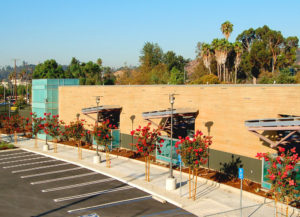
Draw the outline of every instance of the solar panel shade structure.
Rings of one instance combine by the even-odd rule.
[[[281,144],[285,144],[289,138],[294,137],[298,131],[299,134],[300,130],[300,117],[298,116],[294,116],[292,117],[288,117],[273,119],[265,119],[251,120],[245,121],[245,125],[251,133],[255,134],[257,136],[264,141],[270,144],[271,147],[273,148]],[[285,134],[283,138],[280,138],[280,141],[273,141],[262,134],[258,133],[258,131],[285,131]]]

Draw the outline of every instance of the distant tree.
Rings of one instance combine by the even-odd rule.
[[[225,39],[214,39],[212,42],[212,47],[214,50],[215,55],[218,66],[218,77],[220,80],[221,81],[223,76],[223,81],[225,82],[229,80],[228,77],[229,77],[226,68],[226,63],[227,57],[229,53],[232,49],[232,44],[230,43]]]
[[[53,59],[49,60],[47,60],[43,63],[39,64],[36,66],[32,77],[35,79],[47,78],[48,79],[60,78],[64,78],[64,71],[61,65],[58,65],[56,61]]]
[[[267,44],[267,47],[272,55],[272,73],[274,76],[275,66],[276,68],[277,59],[281,52],[281,48],[283,47],[284,39],[280,31],[271,30],[268,26],[266,26],[266,25],[262,27],[257,29],[256,31],[256,35],[260,37],[259,38]]]
[[[228,39],[229,38],[231,33],[232,33],[233,29],[233,24],[232,24],[228,21],[224,22],[221,26],[221,30],[224,35],[226,39],[227,41]]]
[[[146,65],[152,68],[162,62],[163,56],[163,52],[162,50],[157,43],[153,44],[155,43],[146,42],[141,52],[140,61],[142,65]]]
[[[167,84],[169,80],[170,74],[168,70],[167,65],[163,63],[161,63],[157,65],[150,71],[149,77],[150,75],[150,84]],[[145,82],[147,85],[147,83],[149,84],[146,80]]]
[[[182,72],[175,67],[173,67],[170,73],[170,77],[169,82],[171,84],[183,84],[184,82],[184,76],[183,72]]]
[[[167,70],[170,71],[171,71],[173,67],[176,67],[179,71],[183,72],[184,70],[184,68],[188,61],[181,56],[177,56],[175,52],[171,51],[169,51],[163,55],[163,63],[167,65]]]
[[[236,41],[240,41],[242,44],[245,50],[248,50],[246,51],[250,52],[252,44],[256,37],[256,34],[254,29],[252,28],[249,29],[244,31],[240,34],[237,36]]]
[[[213,57],[213,50],[210,45],[211,44],[203,43],[198,42],[197,47],[198,52],[198,56],[202,58],[204,65],[209,71],[209,74],[211,74],[211,64]]]
[[[241,43],[237,41],[238,42],[236,42],[233,44],[235,53],[236,54],[234,63],[235,67],[235,71],[234,82],[236,85],[237,81],[237,74],[238,68],[241,62],[241,58],[243,51],[242,43]]]

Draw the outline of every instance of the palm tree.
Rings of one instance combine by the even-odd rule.
[[[221,30],[224,35],[226,39],[227,41],[228,39],[229,38],[231,33],[232,33],[233,29],[233,24],[232,24],[228,21],[224,22],[221,26]]]
[[[235,70],[235,77],[234,81],[236,85],[237,79],[237,71],[239,66],[241,62],[241,56],[243,52],[243,48],[242,43],[237,41],[238,42],[235,42],[233,46],[234,46],[234,50],[236,54],[235,61],[234,60]]]
[[[209,70],[209,74],[211,74],[211,63],[213,56],[213,51],[210,44],[204,43],[198,43],[199,56],[202,58],[204,66]]]
[[[228,40],[222,39],[214,39],[212,43],[212,47],[213,47],[217,63],[218,67],[218,75],[220,82],[222,79],[222,67],[223,69],[223,81],[228,81],[228,76],[226,72],[226,63],[227,57],[229,53],[232,49],[232,44],[227,41]]]

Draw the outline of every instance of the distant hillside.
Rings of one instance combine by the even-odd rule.
[[[297,54],[296,65],[300,65],[300,48],[297,49]]]
[[[193,60],[186,64],[188,65],[185,66],[185,70],[188,76],[189,76],[194,73],[194,71],[196,67],[198,64],[198,60],[196,59],[194,60]]]

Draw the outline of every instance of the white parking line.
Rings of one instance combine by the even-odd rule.
[[[54,159],[53,160],[43,161],[35,162],[31,163],[21,164],[10,166],[3,167],[4,169],[11,168],[20,167],[30,165],[38,164],[52,162],[57,161],[59,160]]]
[[[47,157],[36,157],[38,158],[34,158],[19,160],[15,161],[1,162],[0,165],[4,164],[13,163],[25,161],[33,160],[45,158],[49,158]]]
[[[4,156],[4,157],[8,156],[19,155],[31,153],[32,152],[29,152],[25,151],[27,152],[24,151],[20,152],[12,154],[3,154],[5,155],[1,154],[0,157]]]
[[[67,211],[69,212],[67,213],[72,213],[84,211],[90,210],[103,208],[105,207],[118,205],[123,204],[132,203],[130,202],[135,202],[143,200],[151,199],[152,196],[150,195],[146,196],[138,197],[135,198],[113,202],[97,205],[89,207],[81,208]]]
[[[52,179],[46,180],[41,181],[31,182],[32,185],[41,184],[52,182],[64,180],[76,178],[87,176],[98,174],[97,172],[90,172],[92,173],[87,173],[71,176],[70,176],[59,178]]]
[[[62,164],[57,164],[45,166],[31,168],[27,169],[12,171],[12,173],[17,173],[29,171],[42,169],[55,167],[65,165],[69,165],[69,163],[60,163]]]
[[[34,154],[28,153],[28,155],[22,156],[17,156],[4,158],[0,158],[0,162],[2,160],[12,159],[19,158],[24,158],[30,156],[36,156],[36,154]]]
[[[67,197],[60,198],[56,199],[54,199],[54,202],[59,202],[75,199],[87,197],[99,195],[115,192],[123,190],[131,189],[135,187],[129,186],[127,184],[127,186],[116,188],[109,189],[101,191],[87,193],[85,194],[75,195]]]
[[[108,178],[106,179],[102,179],[89,182],[82,183],[71,185],[64,186],[53,188],[45,189],[41,191],[43,192],[49,192],[61,190],[74,188],[79,187],[95,184],[111,181],[115,180],[112,178]]]
[[[36,174],[29,175],[23,176],[20,177],[22,178],[28,178],[40,176],[59,173],[70,171],[72,171],[82,169],[84,169],[80,167],[76,167],[74,168],[73,168],[62,170],[48,172]]]

